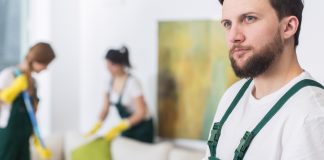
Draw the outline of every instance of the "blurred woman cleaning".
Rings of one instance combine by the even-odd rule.
[[[124,137],[132,138],[133,139],[144,142],[153,143],[154,133],[153,121],[148,111],[144,98],[140,83],[134,76],[129,73],[131,66],[129,59],[129,53],[127,47],[123,47],[120,49],[110,49],[107,53],[105,57],[107,62],[107,67],[112,77],[110,84],[108,84],[107,92],[104,96],[104,103],[103,108],[98,121],[93,128],[87,135],[91,135],[97,132],[106,118],[109,112],[109,107],[114,105],[117,109],[119,114],[122,119],[118,124],[105,134],[104,139],[111,140],[120,134]]]
[[[36,113],[38,102],[37,91],[35,81],[32,76],[33,71],[34,72],[38,73],[46,69],[55,57],[54,51],[48,43],[36,43],[29,51],[22,63],[16,66],[5,68],[0,74],[0,160],[30,160],[29,139],[33,132],[33,128],[22,93],[25,89],[30,94],[30,101],[34,107],[33,109]],[[39,150],[43,148],[38,148],[38,151],[46,154],[44,150]]]

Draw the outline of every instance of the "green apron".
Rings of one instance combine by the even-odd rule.
[[[234,157],[233,160],[243,160],[246,153],[248,149],[254,138],[259,132],[271,119],[283,106],[289,99],[291,97],[301,89],[305,87],[310,86],[318,87],[324,89],[324,87],[319,83],[313,80],[305,79],[298,82],[285,93],[275,104],[271,109],[262,119],[252,131],[246,131],[234,153]],[[248,79],[245,83],[240,90],[221,119],[221,121],[214,123],[213,127],[210,134],[211,135],[208,141],[209,151],[210,149],[210,155],[207,160],[220,160],[216,155],[218,141],[221,135],[222,127],[231,113],[234,109],[242,97],[253,79]]]
[[[120,134],[124,137],[126,137],[137,140],[142,142],[153,143],[154,136],[154,132],[153,121],[151,117],[150,119],[141,121],[141,122],[127,130],[121,133],[123,134]],[[132,113],[128,111],[126,107],[122,104],[122,98],[127,81],[128,80],[126,80],[119,98],[117,102],[118,103],[110,103],[113,105],[117,108],[118,112],[122,119],[123,118],[129,118],[132,114]],[[111,88],[110,92],[112,89],[112,82],[111,84]],[[130,76],[132,75],[127,75]]]
[[[0,160],[30,160],[29,139],[32,133],[32,127],[26,108],[22,95],[20,94],[15,100],[12,104],[11,113],[10,111],[10,116],[7,127],[5,128],[0,128]]]

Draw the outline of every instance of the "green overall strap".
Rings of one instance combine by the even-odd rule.
[[[131,75],[129,74],[127,74],[127,78],[124,83],[123,86],[123,88],[121,90],[120,95],[117,102],[115,103],[111,102],[111,104],[115,106],[121,118],[127,118],[131,116],[131,114],[127,109],[122,103],[122,100],[125,90],[127,84]],[[111,91],[113,87],[111,84]]]
[[[210,137],[208,141],[209,151],[210,149],[210,155],[209,160],[218,160],[220,159],[216,158],[216,151],[218,142],[221,132],[222,127],[225,122],[229,116],[230,114],[236,106],[237,104],[244,94],[248,87],[252,81],[252,79],[248,79],[239,91],[238,93],[223,116],[220,122],[215,122],[211,131]]]
[[[307,79],[303,79],[305,80],[302,80],[296,84],[285,93],[279,100],[263,118],[252,131],[253,132],[246,132],[241,140],[239,145],[235,151],[235,153],[234,160],[241,160],[243,159],[245,154],[249,147],[249,146],[253,139],[259,132],[270,120],[282,107],[287,101],[287,100],[304,87],[311,86],[319,87],[320,88],[324,89],[324,87],[319,83],[313,80]]]
[[[127,78],[124,83],[123,86],[123,87],[120,93],[120,96],[117,103],[122,104],[122,100],[125,90],[127,84],[131,75],[129,74],[127,74]]]
[[[122,103],[122,97],[124,93],[124,91],[125,89],[130,76],[132,75],[128,73],[127,76],[127,78],[124,83],[120,92],[120,95],[117,102],[113,103],[115,102],[110,102],[113,104],[111,105],[116,105],[118,103]],[[110,86],[109,93],[112,93],[114,81],[114,79],[110,81]]]

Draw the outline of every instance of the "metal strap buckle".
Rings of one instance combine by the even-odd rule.
[[[215,157],[216,153],[216,149],[218,141],[220,137],[221,131],[222,126],[220,122],[216,122],[218,123],[214,123],[211,133],[211,135],[208,142],[209,150],[210,148],[211,157]]]
[[[241,138],[239,146],[236,148],[235,152],[235,155],[234,160],[239,160],[243,159],[244,156],[248,148],[254,137],[254,133],[253,132],[249,132],[247,131],[244,135],[242,139]]]

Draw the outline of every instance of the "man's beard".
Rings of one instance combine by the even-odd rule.
[[[267,44],[258,51],[254,52],[252,56],[247,59],[245,64],[241,67],[238,66],[235,60],[232,55],[234,55],[232,53],[235,48],[239,48],[242,46],[234,46],[230,51],[230,59],[232,67],[237,77],[242,78],[253,78],[258,76],[266,72],[276,59],[278,57],[282,54],[284,46],[283,45],[283,41],[281,40],[279,32],[277,32],[275,36],[272,40],[272,41]]]

